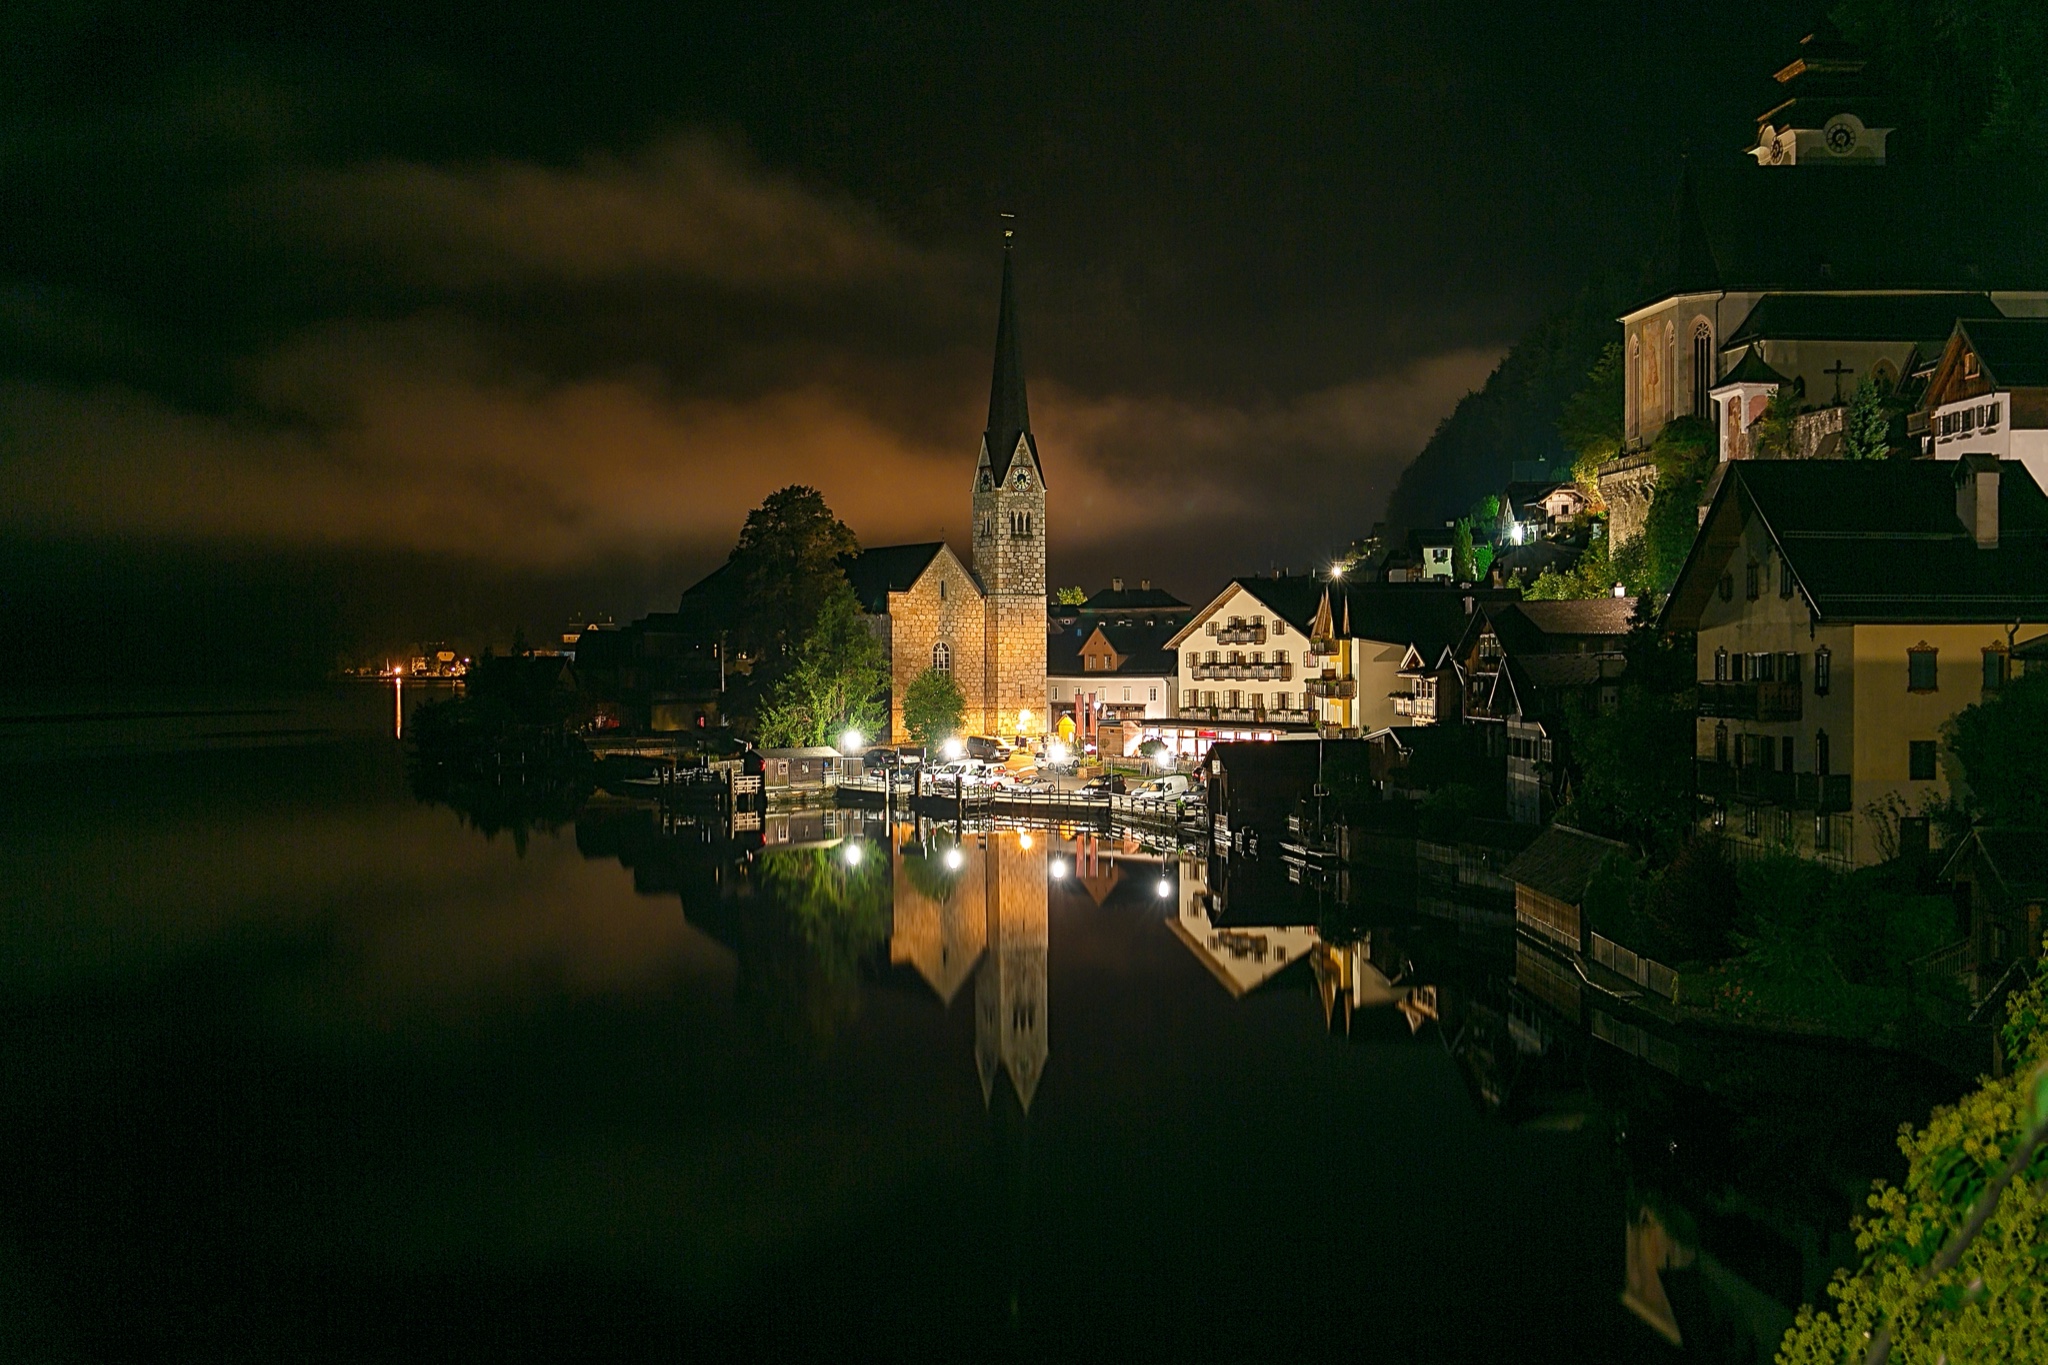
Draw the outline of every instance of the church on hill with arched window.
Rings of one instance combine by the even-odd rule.
[[[988,417],[973,475],[971,497],[972,563],[964,563],[945,541],[868,548],[847,565],[848,577],[888,656],[891,679],[890,739],[908,741],[903,718],[903,700],[911,683],[928,667],[951,674],[966,701],[964,723],[973,732],[1008,738],[1029,738],[1045,734],[1047,636],[1045,479],[1029,418],[1014,281],[1013,240],[1006,230],[998,326]]]

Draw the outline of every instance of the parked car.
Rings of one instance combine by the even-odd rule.
[[[965,739],[966,754],[969,758],[987,762],[1002,762],[1007,760],[1010,752],[1009,746],[994,738],[983,736],[972,736]]]

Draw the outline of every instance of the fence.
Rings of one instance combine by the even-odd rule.
[[[1591,935],[1594,961],[1598,964],[1675,1003],[1678,998],[1679,979],[1677,973],[1666,965],[1641,956],[1595,932]]]

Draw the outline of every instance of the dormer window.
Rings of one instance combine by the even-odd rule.
[[[1962,357],[1963,374],[1965,378],[1972,379],[1979,377],[1980,369],[1977,355],[1972,351],[1965,350]]]

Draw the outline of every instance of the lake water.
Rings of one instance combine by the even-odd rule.
[[[1414,963],[1322,944],[1309,914],[1233,901],[1229,924],[1210,922],[1206,864],[1117,838],[1050,829],[977,833],[846,816],[770,823],[767,848],[738,862],[644,807],[601,796],[557,826],[480,832],[476,817],[414,797],[388,691],[369,686],[259,704],[187,705],[15,707],[0,728],[7,796],[0,837],[0,1133],[0,1351],[7,1359],[104,1361],[847,1358],[1529,1360],[1677,1359],[1621,1298],[1643,1171],[1613,1113],[1509,1114],[1474,1052],[1491,980],[1483,964],[1424,992]],[[1641,1064],[1585,1043],[1546,1064],[1578,1074]]]

